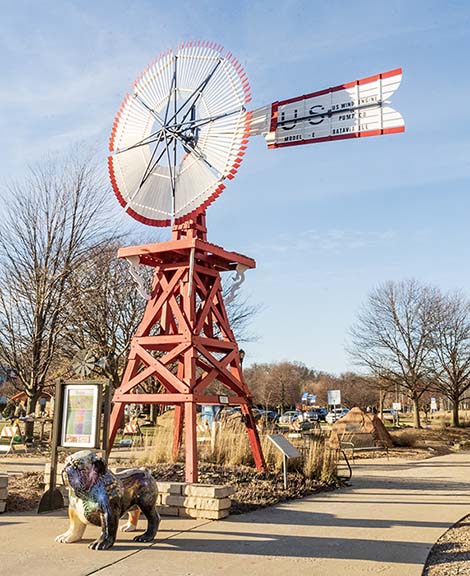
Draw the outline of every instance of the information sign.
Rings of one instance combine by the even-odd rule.
[[[63,390],[62,425],[60,441],[60,445],[66,447],[99,447],[99,424],[101,401],[101,389],[102,385],[98,383],[64,384]]]
[[[288,477],[288,460],[293,458],[297,458],[301,457],[301,453],[281,434],[274,434],[266,436],[283,455],[283,480],[284,488],[287,489]]]
[[[316,403],[317,397],[316,395],[312,394],[305,392],[307,393],[303,393],[301,397],[301,401],[302,405],[313,405]]]
[[[279,434],[274,434],[272,435],[268,435],[268,439],[272,442],[283,455],[289,459],[293,458],[297,458],[301,456],[300,452],[298,451],[296,447],[291,444],[283,435]]]
[[[328,405],[340,405],[341,403],[341,391],[339,390],[329,390],[327,394],[328,394]]]
[[[401,411],[402,409],[402,407],[401,402],[393,402],[392,405],[392,409],[396,411]]]

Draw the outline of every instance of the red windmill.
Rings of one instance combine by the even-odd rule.
[[[205,209],[224,190],[224,180],[234,178],[244,154],[249,136],[260,134],[265,136],[270,148],[404,131],[403,118],[385,103],[401,81],[401,69],[249,111],[245,107],[251,99],[247,78],[236,59],[216,44],[192,42],[161,54],[134,82],[131,93],[126,95],[114,123],[110,140],[109,172],[113,188],[125,211],[139,221],[152,226],[172,226],[171,241],[121,249],[118,254],[133,264],[154,267],[154,280],[142,321],[133,339],[122,383],[114,394],[110,428],[110,447],[114,441],[126,403],[171,404],[175,406],[174,453],[179,450],[184,427],[186,456],[186,481],[197,482],[196,405],[221,404],[240,405],[257,468],[263,471],[265,464],[251,408],[251,396],[243,378],[239,350],[229,323],[222,295],[220,272],[233,271],[237,273],[234,289],[238,286],[246,270],[255,267],[254,259],[224,249],[207,241]],[[162,386],[164,393],[141,394],[139,385],[151,376]],[[217,380],[228,392],[222,396],[208,393],[207,388]]]

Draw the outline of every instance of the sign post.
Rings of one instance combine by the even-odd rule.
[[[330,390],[327,392],[328,396],[328,405],[334,406],[333,407],[333,409],[341,405],[341,390]]]
[[[49,488],[43,495],[38,506],[38,513],[55,510],[64,507],[63,496],[56,486],[58,447],[75,448],[100,448],[100,428],[102,411],[104,416],[102,442],[103,451],[107,449],[107,435],[109,416],[109,383],[98,381],[59,381],[56,385],[54,417],[53,423]],[[105,407],[102,401],[104,386]]]
[[[402,409],[402,407],[401,402],[393,402],[392,404],[392,408],[395,412],[394,413],[394,419],[397,427],[398,425],[399,427],[399,413]]]

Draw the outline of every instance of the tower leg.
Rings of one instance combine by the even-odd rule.
[[[196,404],[192,402],[186,402],[184,407],[185,413],[185,481],[188,483],[194,483],[198,481],[197,452],[196,408]]]
[[[116,403],[113,407],[111,414],[110,421],[109,435],[108,444],[108,455],[111,450],[113,446],[115,438],[123,417],[125,407],[125,403]]]
[[[254,459],[256,468],[262,472],[266,471],[266,466],[256,425],[250,406],[245,404],[241,405],[241,409],[247,429],[248,436]]]
[[[183,427],[183,418],[184,420],[183,405],[179,404],[175,406],[174,422],[173,441],[172,452],[173,460],[176,461],[177,459],[181,444]]]

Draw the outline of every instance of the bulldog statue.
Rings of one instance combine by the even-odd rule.
[[[105,550],[113,546],[117,535],[119,519],[128,511],[129,516],[127,524],[122,527],[123,531],[135,531],[141,511],[148,521],[147,530],[133,539],[137,542],[149,542],[155,539],[160,520],[156,507],[158,491],[156,481],[147,469],[130,469],[114,474],[108,468],[104,459],[93,451],[82,450],[67,457],[63,473],[64,483],[68,486],[70,499],[68,514],[70,522],[69,529],[64,533],[56,537],[56,542],[69,543],[79,541],[83,536],[87,523],[101,527],[101,535],[88,547],[97,550]]]

